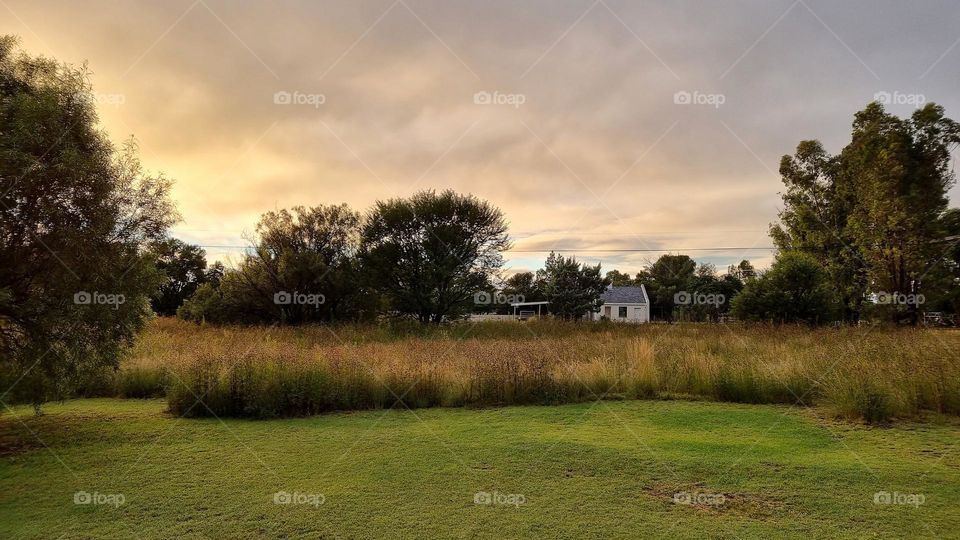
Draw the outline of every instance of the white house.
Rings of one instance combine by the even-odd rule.
[[[637,287],[630,286],[622,287],[609,287],[601,296],[602,304],[598,310],[592,314],[593,321],[605,318],[614,321],[637,323],[648,323],[650,319],[650,311],[649,298],[643,284]]]

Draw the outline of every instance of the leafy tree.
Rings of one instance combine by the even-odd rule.
[[[805,322],[811,324],[819,324],[829,322],[832,318],[835,308],[828,274],[813,256],[800,252],[781,252],[770,269],[744,285],[742,291],[733,299],[731,312],[740,319],[747,320],[768,321],[778,323]]]
[[[226,271],[224,265],[220,261],[216,261],[205,270],[204,275],[204,282],[210,282],[214,288],[218,288]]]
[[[170,181],[143,173],[132,141],[117,152],[98,127],[87,71],[19,52],[12,37],[0,39],[0,261],[0,369],[4,390],[12,386],[0,399],[29,400],[38,407],[44,400],[72,392],[90,375],[117,364],[123,350],[150,315],[148,297],[161,281],[146,247],[162,239],[177,216],[169,200]]]
[[[629,274],[619,272],[618,270],[614,269],[606,273],[606,279],[614,286],[631,286],[635,283]]]
[[[564,319],[576,319],[596,310],[601,306],[600,297],[610,283],[600,272],[601,268],[599,264],[592,267],[578,263],[575,258],[566,258],[551,251],[543,268],[537,272],[537,279],[545,297],[549,302],[553,314]]]
[[[534,273],[532,272],[519,272],[512,275],[503,282],[499,292],[501,300],[533,302],[546,300]],[[477,306],[475,309],[479,310],[484,308],[488,311],[494,311],[501,314],[509,314],[513,312],[513,309],[508,302],[502,301],[489,306]]]
[[[522,296],[527,301],[542,301],[542,292],[536,280],[536,275],[532,272],[518,272],[509,277],[505,282],[504,287],[502,292],[507,295]]]
[[[938,233],[938,217],[946,208],[946,190],[955,182],[949,163],[951,146],[960,142],[960,126],[944,116],[943,107],[929,103],[905,120],[885,112],[880,104],[872,103],[854,116],[852,141],[836,156],[829,156],[818,141],[802,141],[794,156],[783,156],[780,169],[787,190],[783,195],[784,207],[779,224],[771,227],[771,235],[780,250],[799,250],[814,256],[826,270],[843,309],[843,319],[850,321],[858,320],[868,290],[920,295],[922,281],[936,256],[934,243]],[[914,303],[908,315],[914,323],[917,319],[917,307]]]
[[[867,274],[874,288],[890,293],[915,294],[922,293],[921,283],[928,268],[939,254],[932,241],[939,238],[940,216],[947,208],[947,191],[955,182],[950,166],[950,145],[960,143],[960,125],[944,116],[944,108],[930,103],[914,112],[910,120],[903,120],[885,112],[880,104],[874,103],[856,115],[852,142],[842,152],[843,174],[850,177],[858,198],[850,219],[851,234],[867,264]],[[911,321],[916,325],[919,305],[912,303],[907,306]]]
[[[926,271],[923,285],[926,302],[924,307],[931,311],[944,312],[956,315],[960,312],[960,209],[953,208],[949,210],[942,215],[939,221],[941,238],[933,243],[935,248],[940,252],[940,256],[930,261],[930,268]]]
[[[798,145],[795,156],[784,156],[781,161],[780,172],[787,190],[783,195],[784,209],[780,214],[780,224],[771,226],[771,236],[779,250],[799,250],[816,258],[830,276],[835,295],[841,302],[844,320],[854,322],[859,319],[867,286],[866,264],[857,247],[849,226],[850,217],[857,202],[856,191],[848,175],[843,175],[841,159],[829,155],[818,141],[803,141]]]
[[[212,282],[205,282],[199,286],[193,294],[178,308],[177,313],[178,318],[199,323],[203,322],[220,323],[229,320],[225,308],[223,297],[218,284],[216,285]]]
[[[736,265],[729,265],[727,274],[742,282],[756,277],[757,273],[754,267],[749,260],[743,259]]]
[[[241,262],[236,270],[224,272],[222,266],[214,267],[210,276],[212,287],[198,291],[199,296],[178,314],[189,320],[217,322],[279,322],[292,324],[353,319],[369,315],[368,298],[361,289],[356,254],[359,244],[360,216],[345,205],[337,206],[295,207],[291,210],[270,211],[264,214],[257,225],[256,247]]]
[[[443,192],[421,191],[406,199],[394,199],[378,202],[362,227],[360,258],[368,284],[386,298],[392,311],[398,314],[415,316],[420,322],[439,322],[461,316],[472,307],[474,293],[486,287],[503,263],[501,252],[510,246],[502,212],[494,206],[469,195],[462,195],[449,190]]]
[[[695,260],[686,255],[665,254],[658,258],[647,270],[649,277],[649,285],[645,284],[651,296],[653,311],[650,313],[657,313],[666,320],[672,320],[676,294],[682,292],[691,292],[693,282],[697,267]]]
[[[157,314],[167,316],[175,315],[178,309],[206,279],[206,260],[204,250],[198,246],[185,243],[178,239],[170,238],[156,243],[152,248],[157,260],[156,266],[163,273],[164,281],[158,290],[151,298],[151,306]]]
[[[729,311],[731,301],[740,291],[743,287],[743,283],[735,275],[727,274],[721,278],[717,277],[715,267],[710,264],[702,264],[697,267],[694,277],[685,285],[686,297],[689,303],[672,306],[674,313],[684,320],[699,321],[717,320],[721,316]]]

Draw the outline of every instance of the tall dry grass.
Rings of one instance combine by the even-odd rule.
[[[467,406],[564,403],[604,399],[695,397],[746,403],[794,403],[823,406],[840,415],[874,422],[914,415],[924,410],[960,415],[960,357],[960,333],[942,330],[766,327],[761,326],[576,324],[551,321],[523,323],[485,323],[423,328],[351,326],[332,328],[201,327],[172,320],[157,320],[138,342],[130,359],[117,376],[118,394],[136,397],[166,393],[172,413],[189,416],[235,416],[268,417],[309,415],[328,411],[400,407]]]

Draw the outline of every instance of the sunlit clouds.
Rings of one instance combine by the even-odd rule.
[[[134,134],[147,167],[176,179],[174,195],[184,219],[173,232],[185,240],[208,246],[244,246],[261,212],[288,206],[345,203],[364,210],[378,199],[407,195],[419,189],[450,188],[488,199],[505,211],[518,252],[507,254],[510,268],[536,268],[547,254],[523,251],[562,249],[582,259],[633,272],[660,252],[599,250],[675,250],[729,247],[728,251],[688,251],[696,259],[724,265],[746,257],[765,267],[772,253],[754,249],[771,245],[766,232],[778,211],[778,161],[802,139],[818,138],[833,152],[849,137],[851,116],[882,91],[920,94],[958,116],[957,78],[960,50],[949,49],[960,36],[953,25],[960,6],[946,1],[924,11],[897,2],[672,2],[659,5],[612,0],[489,2],[402,0],[255,3],[210,0],[157,2],[67,2],[3,0],[0,32],[20,35],[25,49],[77,64],[88,60],[96,92],[123,97],[99,106],[103,126],[116,142]],[[677,92],[723,95],[723,104],[676,103]],[[209,247],[210,259],[239,255],[235,247]],[[913,107],[894,103],[890,110],[906,116]]]

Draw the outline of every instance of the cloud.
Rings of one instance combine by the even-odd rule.
[[[954,88],[960,48],[944,55],[955,40],[956,3],[939,0],[918,7],[896,2],[759,2],[709,3],[693,0],[654,4],[618,0],[590,1],[343,0],[239,3],[225,0],[64,4],[50,0],[6,0],[18,18],[3,18],[0,32],[22,35],[25,48],[77,64],[88,59],[97,91],[123,94],[123,105],[101,107],[102,124],[115,139],[136,134],[147,166],[176,178],[175,195],[186,221],[175,229],[188,240],[210,245],[233,245],[254,228],[258,214],[279,207],[346,202],[363,210],[378,200],[428,188],[454,188],[490,200],[504,210],[518,245],[536,249],[665,249],[770,245],[765,231],[779,208],[777,162],[803,139],[820,138],[831,152],[848,140],[852,115],[881,90],[921,93],[956,116],[960,103]],[[657,253],[584,253],[583,259],[634,272]],[[769,253],[690,252],[721,267],[744,257],[769,260]],[[274,103],[277,91],[323,96],[322,105]],[[676,92],[724,97],[721,106],[674,103]],[[515,254],[508,256],[511,266],[534,269],[546,254]],[[513,103],[476,104],[476,92],[514,96]],[[910,114],[910,107],[894,106],[897,114]]]

